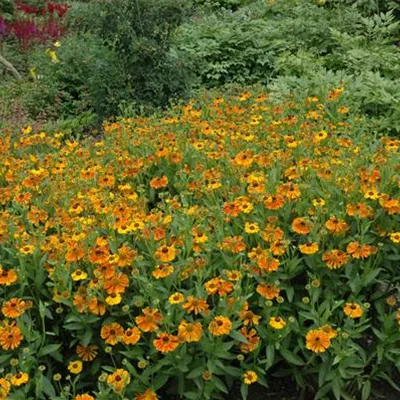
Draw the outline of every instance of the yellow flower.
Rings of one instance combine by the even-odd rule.
[[[170,304],[178,304],[183,302],[184,300],[184,295],[182,293],[176,292],[169,296],[168,300]]]
[[[400,243],[400,232],[395,232],[390,234],[390,240],[394,243]]]
[[[258,377],[257,373],[251,370],[247,370],[243,375],[243,382],[247,385],[253,384],[253,383],[257,382],[258,378]]]
[[[19,248],[20,252],[25,255],[33,254],[35,249],[35,246],[31,245],[25,245]]]
[[[301,253],[304,254],[310,255],[315,253],[318,252],[319,248],[318,244],[314,242],[315,243],[308,243],[301,245],[298,246]]]
[[[105,300],[108,305],[117,305],[121,303],[122,299],[121,295],[119,294],[112,294],[108,296],[107,296]]]
[[[277,330],[283,329],[286,325],[286,323],[283,318],[279,317],[271,317],[269,321],[269,325],[273,328]]]
[[[260,229],[258,224],[256,223],[247,223],[246,221],[245,226],[245,232],[249,234],[254,234],[258,232],[259,232]]]
[[[78,281],[86,279],[88,276],[89,275],[85,272],[79,269],[75,271],[71,274],[71,276],[74,281]]]
[[[20,386],[23,384],[27,383],[29,379],[29,375],[27,373],[23,373],[19,372],[11,377],[11,384],[14,386]]]
[[[77,360],[78,361],[71,361],[68,366],[68,370],[73,374],[78,374],[82,371],[83,367],[83,365],[81,361]]]
[[[314,207],[322,207],[326,204],[325,200],[324,200],[321,198],[316,198],[312,200],[312,203]]]

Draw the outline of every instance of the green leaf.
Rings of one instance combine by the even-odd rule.
[[[363,388],[361,394],[361,400],[368,400],[370,396],[371,392],[371,383],[368,379],[365,383],[364,381]]]
[[[90,343],[92,339],[93,333],[93,332],[91,329],[86,331],[82,338],[82,342],[81,340],[83,346],[87,347]]]
[[[241,385],[241,390],[242,400],[247,400],[248,394],[248,385],[244,384]]]
[[[221,391],[227,394],[229,393],[229,392],[226,386],[222,380],[216,376],[215,375],[212,379],[213,383],[214,383],[216,388],[217,388]]]
[[[305,362],[297,355],[285,349],[281,349],[280,352],[281,356],[287,361],[291,364],[299,366],[301,366],[305,365]]]
[[[198,377],[202,375],[206,368],[204,367],[206,366],[199,366],[191,371],[187,376],[186,374],[186,378],[191,379],[193,379]]]
[[[336,400],[341,400],[342,382],[340,378],[334,378],[332,382],[332,389]]]
[[[326,381],[326,379],[331,367],[331,363],[329,362],[324,362],[320,368],[319,370],[318,377],[318,385],[320,389],[324,384]]]
[[[53,398],[56,396],[56,392],[50,380],[45,376],[43,376],[43,392],[51,398]]]
[[[52,344],[45,346],[39,350],[38,354],[37,354],[39,358],[49,354],[57,351],[61,346],[61,344]]]
[[[231,331],[230,336],[234,339],[239,341],[243,343],[248,343],[248,341],[245,337],[245,336],[240,333],[236,331]]]

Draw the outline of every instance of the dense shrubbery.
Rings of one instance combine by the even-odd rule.
[[[51,45],[37,48],[21,57],[10,34],[4,42],[6,27],[0,24],[0,38],[5,44],[3,50],[5,57],[20,69],[25,80],[31,80],[18,89],[6,82],[1,88],[11,99],[17,92],[26,95],[18,98],[27,115],[37,120],[38,109],[49,118],[60,118],[75,131],[82,122],[78,116],[81,111],[85,113],[84,124],[92,124],[120,113],[129,114],[166,106],[177,99],[187,98],[193,88],[221,86],[232,83],[250,84],[261,83],[283,91],[323,86],[338,85],[341,79],[351,86],[349,104],[354,108],[368,114],[374,120],[376,128],[383,132],[399,132],[399,122],[399,26],[400,4],[396,2],[369,1],[279,0],[223,0],[211,3],[203,0],[137,0],[119,0],[113,1],[100,0],[93,2],[72,2],[68,12],[62,18],[67,24],[71,36],[56,53],[76,51],[76,60],[86,61],[84,53],[96,54],[96,68],[78,67],[78,61],[71,66],[64,65],[61,55],[58,64],[46,57],[45,51],[53,51]],[[18,16],[11,9],[11,3],[3,0],[3,14]],[[64,76],[63,68],[75,77],[72,82]],[[34,68],[41,79],[34,80],[29,72]],[[103,82],[105,74],[106,80],[97,90],[92,86],[92,82]],[[42,62],[38,63],[37,52],[42,52]],[[47,6],[38,9],[49,10],[50,2],[46,2]],[[31,4],[28,10],[18,12],[33,12]],[[76,92],[83,87],[82,94]],[[58,15],[54,9],[51,14]]]
[[[169,391],[190,400],[221,399],[237,382],[244,400],[250,384],[257,382],[265,386],[283,376],[292,376],[298,389],[322,399],[369,399],[374,380],[386,380],[395,386],[399,370],[400,319],[398,262],[400,258],[399,139],[372,137],[364,118],[349,112],[341,86],[320,97],[293,96],[277,101],[257,89],[224,98],[208,94],[164,115],[121,120],[106,126],[103,140],[67,141],[61,132],[53,136],[26,128],[19,136],[3,135],[0,140],[0,252],[1,256],[0,291],[3,318],[0,322],[1,367],[0,398],[10,392],[12,399],[92,400],[126,399],[155,399]]]
[[[400,114],[399,80],[400,51],[396,44],[399,39],[399,24],[392,11],[365,16],[358,7],[344,8],[335,3],[330,9],[306,0],[296,1],[257,2],[241,9],[237,13],[224,12],[205,16],[197,21],[185,24],[179,28],[175,36],[175,44],[185,58],[191,60],[201,85],[216,86],[232,82],[246,83],[261,82],[267,84],[274,82],[275,87],[282,85],[296,90],[312,81],[315,86],[324,85],[325,77],[340,76],[336,84],[343,78],[353,86],[351,93],[353,105],[373,117],[378,118],[380,126],[383,131],[399,130]]]

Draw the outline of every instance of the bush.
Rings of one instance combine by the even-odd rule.
[[[351,102],[361,111],[380,121],[382,131],[399,132],[399,79],[400,51],[397,45],[400,25],[392,11],[366,16],[356,7],[345,7],[341,4],[331,8],[304,1],[276,1],[269,4],[265,2],[257,2],[234,13],[226,12],[205,16],[179,27],[174,36],[174,45],[181,57],[189,60],[199,81],[199,86],[213,87],[230,83],[256,83],[269,84],[274,81],[285,82],[295,82],[304,87],[299,81],[313,82],[312,86],[318,85],[318,78],[324,86],[326,74],[345,76],[347,81],[352,81]]]
[[[164,107],[172,100],[187,96],[191,83],[186,68],[185,60],[177,57],[174,51],[170,50],[170,40],[171,32],[184,20],[191,10],[191,3],[186,0],[175,1],[169,0],[140,0],[136,1],[120,0],[112,2],[102,0],[94,6],[81,5],[76,9],[71,11],[70,24],[75,26],[75,20],[79,29],[92,32],[100,37],[110,49],[118,54],[119,62],[127,80],[132,102],[157,107]]]
[[[253,382],[266,386],[283,376],[293,377],[297,389],[318,399],[369,399],[374,381],[396,382],[400,367],[398,353],[400,323],[398,262],[400,258],[399,140],[372,135],[364,117],[353,113],[346,102],[347,88],[335,87],[324,97],[302,93],[277,100],[255,88],[229,95],[208,93],[159,117],[138,117],[104,125],[105,137],[97,140],[69,141],[60,132],[52,136],[26,128],[19,136],[3,135],[0,140],[2,171],[0,237],[0,296],[4,318],[0,322],[1,365],[4,376],[0,381],[4,393],[10,392],[13,398],[100,400],[131,398],[142,399],[175,394],[187,399],[221,399],[237,382],[244,400]]]
[[[34,79],[29,90],[24,98],[24,103],[29,111],[31,116],[36,117],[44,113],[49,117],[66,119],[77,118],[83,113],[89,113],[93,114],[92,122],[99,122],[117,113],[119,103],[128,96],[127,81],[116,54],[108,48],[95,35],[87,34],[71,36],[62,41],[60,47],[51,47],[46,50],[42,49],[31,55],[31,64],[33,68]]]

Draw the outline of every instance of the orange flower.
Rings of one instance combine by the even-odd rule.
[[[214,294],[218,293],[221,297],[225,296],[233,290],[233,284],[221,278],[217,277],[217,278],[212,279],[205,283],[204,285],[206,290],[208,294]]]
[[[2,312],[7,318],[16,318],[22,315],[28,309],[32,307],[32,302],[30,301],[25,301],[18,298],[13,298],[9,301],[3,303]]]
[[[122,338],[124,334],[124,330],[120,324],[114,322],[108,325],[104,325],[101,330],[100,334],[102,339],[108,344],[113,345],[117,344]]]
[[[143,394],[139,394],[135,396],[135,400],[157,400],[159,399],[155,392],[153,390],[149,389],[147,389]]]
[[[112,386],[114,391],[118,393],[122,392],[125,387],[130,383],[130,376],[128,372],[126,370],[122,369],[117,369],[114,373],[109,375],[107,378],[107,383],[111,386]]]
[[[278,269],[280,263],[278,259],[274,258],[267,254],[263,254],[262,256],[257,257],[257,263],[259,267],[260,268],[264,271],[268,273],[275,271]]]
[[[163,333],[158,333],[157,338],[153,340],[153,344],[155,348],[159,351],[163,353],[168,353],[174,351],[179,345],[179,341],[177,337],[177,336],[171,334]]]
[[[349,257],[346,253],[342,251],[337,249],[333,249],[333,250],[324,253],[322,259],[322,260],[326,262],[326,263],[330,269],[337,269],[341,267],[348,262]]]
[[[368,257],[373,253],[377,251],[377,250],[378,249],[373,246],[367,245],[363,245],[356,241],[354,242],[349,243],[346,249],[347,253],[351,255],[352,258],[361,259],[359,258],[363,259]]]
[[[83,395],[78,395],[73,399],[76,400],[94,400],[96,399],[92,396],[88,394],[81,394]]]
[[[17,282],[18,280],[18,276],[14,270],[13,269],[7,270],[3,269],[0,265],[0,285],[4,285],[9,286],[12,284]]]
[[[261,318],[261,316],[257,315],[251,311],[246,309],[242,309],[240,313],[240,320],[243,321],[244,326],[259,325],[259,321]]]
[[[128,328],[125,332],[123,337],[122,338],[123,343],[127,345],[133,345],[137,343],[140,339],[141,334],[139,329],[136,327],[132,327],[134,328]]]
[[[307,333],[306,338],[306,348],[316,353],[322,353],[326,351],[330,346],[331,344],[330,339],[327,333],[326,333],[321,329],[317,329],[315,330],[311,330]]]
[[[142,310],[143,314],[143,316],[139,316],[135,318],[135,320],[139,328],[144,332],[151,332],[156,330],[159,329],[159,325],[162,322],[163,318],[158,309],[156,309],[147,307]]]
[[[159,264],[161,265],[157,265],[155,269],[153,270],[152,274],[156,279],[160,279],[165,278],[169,276],[174,272],[174,268],[172,265],[168,264]]]
[[[307,235],[311,230],[313,226],[311,222],[304,218],[298,217],[293,220],[292,224],[292,228],[295,233],[302,235]]]
[[[0,328],[0,344],[4,351],[9,349],[13,350],[19,347],[20,344],[23,339],[23,336],[19,327],[12,323],[4,323]]]
[[[197,342],[201,340],[203,328],[200,322],[190,323],[186,322],[188,321],[182,320],[178,328],[178,339],[184,342]]]
[[[346,303],[344,307],[344,312],[346,315],[347,316],[353,319],[358,318],[360,318],[363,314],[363,310],[359,304],[355,303]]]
[[[283,207],[285,202],[285,200],[284,196],[277,194],[278,195],[267,196],[264,200],[264,207],[270,210],[277,210]]]
[[[77,243],[73,243],[68,245],[68,250],[65,257],[66,261],[70,263],[75,262],[83,258],[85,254],[85,251],[82,245]]]
[[[218,247],[231,252],[235,254],[237,254],[245,250],[246,246],[242,237],[240,236],[235,236],[231,237],[226,237],[221,244],[218,244]]]
[[[187,299],[186,303],[182,304],[183,309],[188,313],[192,312],[196,315],[207,310],[208,310],[209,306],[206,301],[205,299],[196,298],[190,295]]]
[[[166,187],[168,184],[168,178],[165,176],[161,177],[159,177],[153,178],[150,182],[150,186],[155,189],[160,189]]]
[[[208,327],[209,331],[215,336],[219,336],[229,334],[232,328],[232,322],[227,317],[220,315],[214,318],[210,323]]]
[[[86,346],[86,347],[80,344],[78,344],[76,348],[76,352],[80,359],[81,358],[84,362],[92,361],[95,359],[98,353],[98,346],[96,345],[92,345]]]
[[[337,337],[338,335],[337,330],[336,330],[329,325],[325,325],[320,328],[320,329],[328,335],[329,339],[333,339]]]
[[[176,256],[176,251],[174,245],[170,246],[162,245],[155,253],[155,257],[165,263],[166,263],[170,262],[174,260]]]
[[[331,216],[328,221],[325,222],[325,226],[331,233],[336,234],[341,234],[345,232],[345,231],[349,229],[349,225],[344,221],[336,218],[336,217]]]
[[[7,380],[3,378],[0,378],[0,399],[4,400],[6,399],[8,394],[10,391],[11,387],[11,383]]]
[[[110,278],[105,280],[104,285],[104,290],[109,294],[119,294],[124,293],[129,284],[129,279],[127,275],[122,273],[117,273],[119,274],[116,274]]]
[[[243,327],[240,329],[240,333],[244,336],[247,341],[247,342],[240,343],[240,351],[243,353],[247,354],[252,352],[257,348],[260,341],[260,339],[257,335],[257,334],[256,330],[252,328],[249,331],[247,327]]]
[[[256,290],[260,295],[269,300],[271,300],[279,296],[280,290],[277,286],[276,286],[272,284],[262,283],[257,286]]]
[[[373,211],[371,207],[363,203],[360,202],[355,205],[349,204],[346,207],[347,215],[352,216],[360,217],[361,218],[373,217]]]

